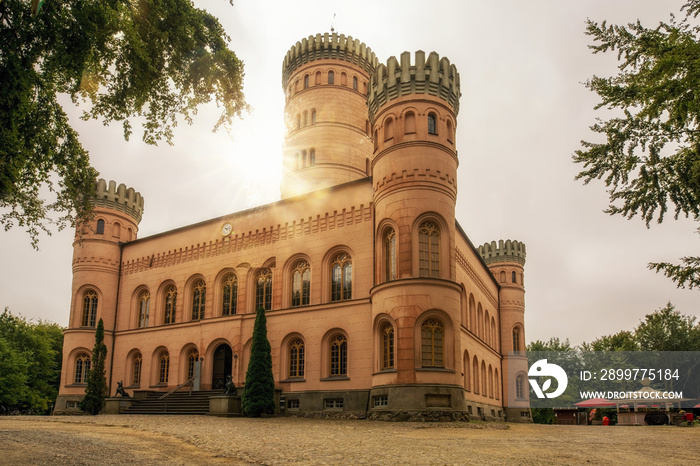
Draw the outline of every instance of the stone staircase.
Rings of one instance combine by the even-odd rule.
[[[164,399],[159,399],[165,393],[151,393],[146,398],[132,401],[132,405],[125,409],[124,414],[167,414],[190,415],[205,415],[209,413],[209,397],[221,395],[223,391],[219,390],[193,391],[184,390],[172,393]]]

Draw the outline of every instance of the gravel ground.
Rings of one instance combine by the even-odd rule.
[[[424,464],[454,465],[461,464],[699,464],[700,429],[669,426],[648,427],[556,426],[491,423],[391,423],[362,420],[320,420],[296,418],[221,418],[202,416],[164,416],[100,415],[98,416],[0,417],[0,464],[118,465],[123,463],[154,465],[261,464],[369,464],[373,465]]]

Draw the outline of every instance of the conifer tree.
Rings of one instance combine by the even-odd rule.
[[[261,306],[257,311],[253,334],[250,359],[246,375],[245,384],[242,396],[242,411],[245,416],[258,417],[262,414],[274,414],[274,379],[272,370],[271,349],[267,334],[265,310]]]
[[[104,328],[102,319],[100,319],[97,326],[95,337],[95,345],[92,354],[91,367],[88,373],[86,393],[80,404],[80,409],[86,412],[94,415],[98,414],[103,407],[108,392],[105,374],[105,364],[107,353],[107,348],[104,342]]]

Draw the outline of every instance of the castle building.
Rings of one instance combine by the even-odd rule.
[[[63,369],[56,411],[71,412],[84,394],[97,320],[103,319],[108,356],[107,377],[112,395],[121,380],[126,391],[168,391],[193,378],[201,360],[200,388],[222,388],[228,374],[239,388],[245,381],[256,309],[265,308],[276,388],[284,395],[286,414],[319,414],[397,419],[436,414],[442,418],[529,419],[524,351],[524,243],[507,240],[474,246],[455,218],[458,158],[455,139],[461,80],[455,66],[435,53],[405,53],[380,65],[372,50],[358,40],[338,34],[318,34],[297,42],[284,57],[282,75],[288,131],[283,152],[283,175],[280,201],[143,238],[137,238],[145,200],[133,189],[99,180],[93,222],[78,229],[74,245],[72,300],[64,344]]]

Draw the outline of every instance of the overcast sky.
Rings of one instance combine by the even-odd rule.
[[[137,136],[125,143],[120,125],[105,127],[98,121],[82,122],[67,104],[71,119],[102,178],[133,187],[146,198],[140,237],[279,200],[284,99],[281,84],[281,63],[289,48],[304,37],[330,31],[332,21],[336,31],[359,39],[373,49],[381,63],[405,51],[434,51],[449,58],[461,75],[462,96],[457,126],[457,145],[459,153],[457,218],[475,246],[497,239],[516,239],[526,243],[526,340],[568,338],[575,344],[636,326],[645,316],[671,301],[684,314],[699,315],[700,291],[678,289],[670,280],[647,269],[649,261],[676,261],[682,256],[699,254],[698,223],[684,219],[646,228],[641,220],[606,215],[607,197],[602,182],[585,186],[573,178],[580,169],[570,159],[582,140],[595,138],[588,127],[595,122],[597,97],[581,84],[594,74],[608,77],[616,72],[616,56],[593,55],[587,47],[591,40],[584,34],[586,18],[622,24],[638,20],[652,27],[678,11],[685,0],[628,0],[352,1],[267,1],[237,0],[232,8],[226,0],[201,0],[194,3],[218,16],[231,39],[231,47],[245,63],[245,93],[254,111],[233,126],[231,133],[211,133],[219,111],[213,106],[201,110],[192,127],[183,123],[176,129],[174,146],[147,147]],[[39,253],[32,249],[27,234],[16,228],[8,232],[0,231],[0,305],[31,319],[43,319],[66,325],[70,313],[72,230],[41,238]]]

